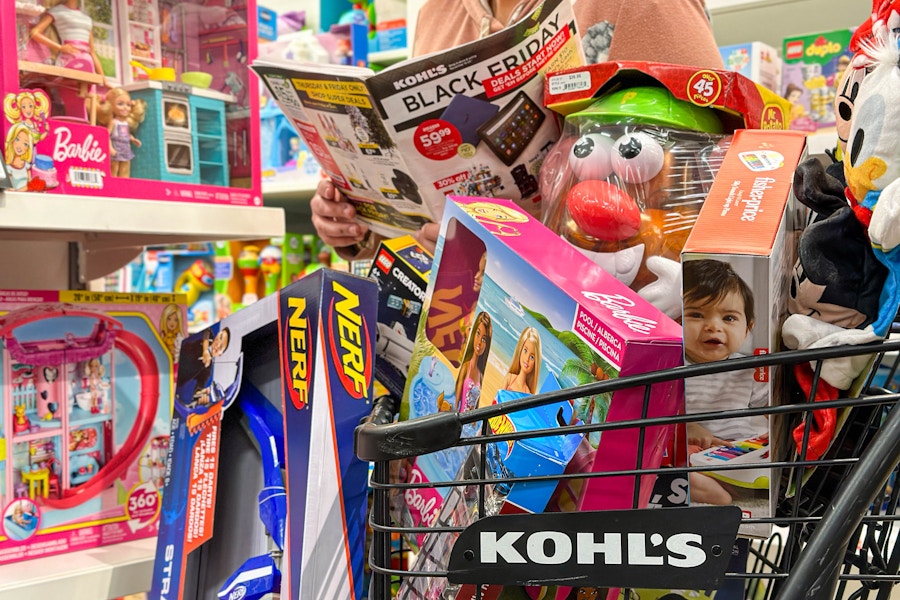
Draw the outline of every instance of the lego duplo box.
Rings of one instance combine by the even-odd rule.
[[[792,105],[791,129],[813,132],[821,128],[835,125],[834,102],[841,76],[849,64],[853,54],[848,48],[854,29],[848,28],[785,38],[782,43],[783,70],[782,74],[781,93]]]
[[[248,206],[261,206],[258,81],[248,68],[257,54],[257,13],[255,0],[237,3],[188,0],[167,5],[149,1],[101,0],[71,3],[52,0],[31,0],[24,2],[4,2],[0,8],[0,95],[4,99],[5,116],[0,127],[11,164],[14,190],[39,193]]]
[[[109,293],[74,291],[0,291],[0,497],[0,564],[156,536],[163,483],[178,345],[187,333],[184,295]]]
[[[781,326],[787,316],[799,232],[805,223],[805,211],[792,195],[792,174],[806,153],[805,135],[799,132],[738,130],[682,254],[684,348],[687,365],[774,352],[780,348]],[[780,367],[735,370],[685,380],[685,407],[687,413],[727,410],[743,410],[781,404],[786,391]],[[780,451],[775,445],[777,421],[761,416],[741,415],[735,418],[704,421],[699,424],[719,439],[732,441],[731,446],[690,447],[688,460],[691,466],[707,466],[764,463]],[[704,473],[710,479],[706,497],[700,490],[691,488],[691,501],[705,503],[734,503],[741,507],[747,517],[773,517],[777,479],[764,467]],[[770,524],[741,525],[742,534],[767,536]],[[688,432],[698,424],[688,424]]]
[[[166,460],[166,488],[150,597],[188,599],[217,597],[239,598],[261,589],[281,593],[282,598],[358,598],[362,597],[368,465],[356,459],[353,449],[353,429],[371,409],[377,288],[372,280],[329,269],[319,269],[185,340],[181,350],[186,366],[178,372],[171,442]],[[254,414],[268,418],[268,435],[261,439],[254,427]]]
[[[507,201],[452,197],[445,209],[435,260],[416,337],[409,377],[401,404],[400,419],[409,419],[445,410],[466,411],[536,393],[681,364],[681,331],[678,325],[541,224]],[[566,423],[638,418],[644,393],[625,390],[612,397],[600,394],[494,419],[490,425],[495,433],[531,430]],[[564,435],[489,445],[488,461],[493,477],[561,474],[581,441],[578,435]],[[638,453],[637,432],[622,430],[588,438],[597,454],[592,466],[599,469],[635,468]],[[454,480],[465,457],[466,448],[418,456],[408,473],[411,480],[433,482]],[[556,487],[547,480],[516,483],[503,489],[502,503],[511,510],[542,511]],[[437,518],[446,490],[419,487],[407,494],[402,523],[431,524]],[[600,478],[589,507],[631,506],[633,478]],[[648,411],[654,414],[675,414],[682,399],[677,385],[656,388]],[[658,464],[667,428],[656,428],[649,433],[644,453],[647,464]],[[642,498],[648,493],[652,478],[642,482]],[[473,423],[463,434],[476,435],[480,427]]]
[[[663,63],[636,61],[611,61],[559,71],[547,76],[544,88],[544,105],[564,116],[585,109],[599,97],[619,89],[647,85],[664,87],[678,99],[694,103],[699,106],[717,109],[726,131],[742,128],[787,129],[790,122],[790,104],[775,91],[766,88],[737,72],[726,70],[703,69]]]
[[[397,398],[402,397],[412,356],[415,335],[421,312],[433,260],[432,254],[416,242],[412,236],[403,236],[399,238],[384,240],[375,255],[368,276],[377,282],[379,291],[377,327],[375,349],[375,377]]]
[[[757,41],[718,47],[727,70],[734,71],[763,86],[772,92],[779,93],[781,89],[781,82],[782,60],[779,54],[778,50],[762,42]]]

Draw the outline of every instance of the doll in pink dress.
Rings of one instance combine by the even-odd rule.
[[[456,411],[463,412],[477,408],[485,369],[487,365],[492,336],[492,323],[490,315],[486,312],[479,312],[474,319],[472,330],[465,348],[456,383]]]
[[[143,111],[136,110],[137,104],[132,101],[128,92],[122,88],[117,87],[109,90],[106,95],[106,101],[98,114],[98,122],[107,126],[110,137],[110,164],[112,177],[130,178],[130,164],[135,155],[131,144],[140,147],[142,143],[132,134],[143,119]]]

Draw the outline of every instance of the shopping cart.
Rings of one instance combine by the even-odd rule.
[[[369,418],[356,429],[356,455],[373,463],[369,599],[392,599],[402,583],[408,598],[455,598],[460,584],[524,586],[522,598],[537,598],[551,586],[588,585],[621,589],[624,598],[640,598],[637,588],[710,589],[726,584],[743,586],[743,597],[755,599],[840,598],[889,598],[892,587],[900,581],[900,555],[896,544],[898,487],[892,486],[900,454],[900,413],[890,410],[898,398],[896,384],[900,341],[890,340],[874,344],[784,352],[683,367],[608,380],[459,413],[445,412],[396,423],[397,400],[387,396],[379,399]],[[566,473],[545,478],[570,487],[590,477],[631,477],[635,484],[632,510],[575,515],[580,525],[563,513],[514,516],[512,521],[494,515],[493,500],[511,485],[525,480],[491,468],[491,447],[497,442],[573,433],[586,434],[630,427],[641,435],[650,428],[743,415],[764,415],[788,424],[804,423],[802,449],[811,436],[814,409],[833,408],[846,417],[827,453],[817,460],[806,458],[806,451],[785,453],[786,458],[733,465],[733,470],[764,469],[781,484],[774,516],[763,518],[734,517],[726,507],[639,508],[637,482],[646,477],[686,477],[709,467],[676,467],[644,468],[643,452],[639,452],[635,469],[601,473]],[[572,399],[632,388],[642,388],[646,415],[653,385],[730,370],[782,366],[784,373],[802,363],[814,364],[811,391],[803,397],[795,389],[791,404],[739,411],[666,416],[625,422],[571,425],[526,432],[489,436],[488,419]],[[531,541],[531,535],[539,531],[537,553],[547,559],[548,538],[556,530],[575,526],[583,529],[616,527],[621,516],[626,528],[660,528],[660,519],[688,528],[709,528],[705,549],[714,561],[697,569],[693,588],[668,563],[637,571],[629,580],[627,565],[610,568],[576,564],[574,559],[547,568],[526,557],[524,564],[486,564],[484,554],[472,549],[479,535],[495,541],[512,527],[521,528],[510,539]],[[434,486],[447,490],[457,489],[470,500],[472,522],[466,526],[399,527],[391,518],[391,501],[417,488]],[[467,480],[428,483],[392,483],[391,472],[408,459],[441,450],[471,447]],[[823,359],[871,355],[872,362],[860,393],[814,403]],[[772,536],[744,543],[749,557],[736,564],[729,560],[738,525],[772,524]],[[415,548],[415,553],[432,552],[429,569],[414,569],[408,540],[441,540]],[[515,563],[521,558],[507,546],[506,558]],[[481,427],[481,435],[465,435],[475,424]],[[482,585],[475,585],[473,598],[482,598]]]

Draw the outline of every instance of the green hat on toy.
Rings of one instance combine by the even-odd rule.
[[[652,125],[698,131],[714,134],[723,133],[723,127],[715,109],[698,106],[690,102],[676,98],[666,89],[661,87],[642,86],[622,89],[603,96],[585,109],[567,116],[566,120],[583,118],[597,124],[613,124],[630,123]]]

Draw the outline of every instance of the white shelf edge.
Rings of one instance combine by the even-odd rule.
[[[262,181],[262,193],[264,200],[276,197],[280,197],[295,196],[299,198],[309,198],[314,194],[320,178],[318,177],[312,177],[289,181]]]
[[[44,600],[48,598],[65,598],[69,600],[97,600],[101,598],[116,598],[121,596],[149,591],[155,554],[156,538],[152,537],[78,552],[40,558],[18,563],[13,563],[0,566],[0,600]]]
[[[370,64],[389,65],[406,59],[409,55],[409,51],[407,48],[396,49],[383,51],[369,52],[367,59]]]
[[[84,196],[61,195],[6,191],[0,195],[0,238],[16,237],[14,233],[41,232],[45,238],[66,239],[73,241],[88,241],[97,246],[141,246],[172,242],[166,240],[209,241],[225,239],[250,239],[281,236],[284,232],[284,214],[280,208],[223,205],[187,202],[140,200]]]

